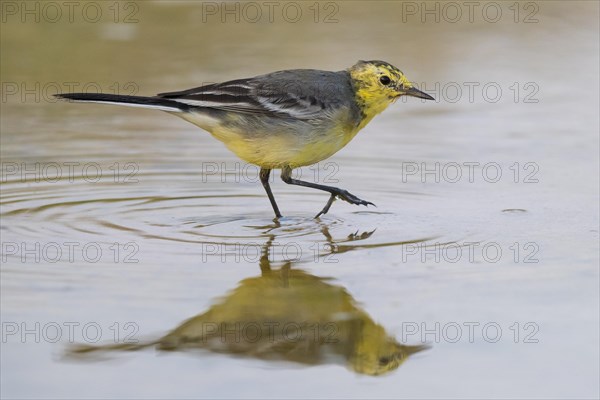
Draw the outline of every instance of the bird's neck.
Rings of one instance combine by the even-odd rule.
[[[363,128],[377,115],[385,110],[389,104],[387,101],[383,102],[361,102],[361,98],[357,95],[357,101],[360,111],[361,109],[362,118],[359,124],[358,129],[359,130]]]

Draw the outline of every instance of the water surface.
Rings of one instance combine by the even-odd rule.
[[[391,398],[404,397],[598,397],[598,4],[594,2],[520,2],[517,18],[509,3],[500,3],[503,15],[496,23],[479,13],[454,23],[443,13],[438,21],[407,8],[407,2],[356,2],[321,3],[316,23],[311,3],[298,3],[304,16],[294,23],[287,14],[252,22],[252,14],[241,14],[239,23],[200,3],[123,2],[116,20],[109,3],[97,3],[104,13],[97,23],[75,13],[73,22],[25,19],[10,14],[2,25],[1,213],[2,253],[2,396],[9,398],[309,397]],[[343,69],[360,59],[384,59],[396,65],[437,101],[401,100],[379,116],[344,149],[324,163],[295,172],[303,179],[342,187],[378,206],[358,207],[339,201],[320,220],[311,218],[327,201],[326,193],[285,185],[274,173],[272,187],[285,218],[275,221],[254,167],[242,163],[206,133],[185,122],[156,111],[55,102],[50,94],[72,88],[147,95],[289,68]]]

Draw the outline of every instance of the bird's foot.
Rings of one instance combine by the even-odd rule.
[[[375,206],[373,203],[363,200],[345,190],[340,190],[336,193],[332,193],[327,203],[323,209],[314,217],[318,218],[322,215],[326,214],[337,197],[354,205],[364,205],[366,206],[371,205]]]
[[[350,204],[357,205],[364,205],[366,206],[371,205],[375,206],[373,203],[363,200],[345,190],[340,190],[340,191],[337,195],[339,198],[350,203]]]

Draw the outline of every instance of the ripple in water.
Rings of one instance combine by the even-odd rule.
[[[1,208],[3,232],[13,241],[24,240],[104,241],[108,243],[116,241],[139,241],[150,240],[160,244],[173,247],[172,252],[180,251],[176,243],[204,244],[223,246],[240,245],[260,248],[267,241],[276,241],[275,246],[297,246],[308,251],[301,254],[319,254],[342,253],[350,250],[397,246],[428,241],[442,236],[426,229],[401,231],[405,222],[400,215],[375,208],[336,208],[337,203],[328,214],[318,219],[313,218],[314,212],[322,207],[327,196],[311,191],[305,193],[278,191],[277,200],[288,208],[295,207],[292,214],[278,220],[273,220],[272,211],[266,197],[256,185],[224,185],[220,183],[203,183],[201,190],[194,184],[186,181],[186,176],[170,177],[166,182],[164,174],[148,175],[143,184],[125,186],[107,183],[88,185],[82,182],[44,184],[27,182],[9,182],[3,186]]]

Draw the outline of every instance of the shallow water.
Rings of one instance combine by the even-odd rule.
[[[97,23],[78,13],[55,22],[41,9],[39,22],[7,9],[2,23],[1,214],[2,396],[7,398],[54,397],[134,397],[138,398],[247,397],[598,397],[598,254],[598,4],[594,2],[520,2],[518,17],[509,3],[500,3],[502,17],[494,23],[490,14],[475,13],[471,24],[462,3],[464,17],[454,24],[452,10],[440,7],[440,21],[421,20],[421,3],[359,2],[320,3],[318,17],[309,3],[296,3],[304,13],[297,23],[287,14],[251,23],[251,9],[240,9],[239,24],[209,3],[120,2],[118,16],[108,3],[95,3],[104,13]],[[283,184],[275,173],[271,185],[285,218],[275,221],[254,167],[240,162],[212,137],[187,123],[156,111],[54,102],[52,92],[88,89],[146,95],[288,68],[343,69],[359,59],[384,59],[398,66],[437,101],[400,100],[375,119],[345,149],[319,165],[295,171],[298,178],[341,187],[377,205],[359,208],[337,200],[328,215],[312,219],[327,201],[327,194]]]

